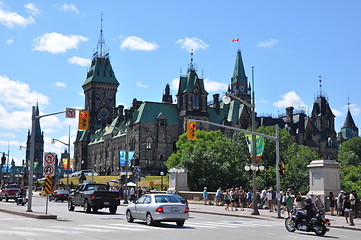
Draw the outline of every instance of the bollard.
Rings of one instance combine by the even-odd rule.
[[[349,215],[350,223],[349,225],[351,226],[355,226],[353,219],[354,219],[353,216],[353,211],[349,211]]]

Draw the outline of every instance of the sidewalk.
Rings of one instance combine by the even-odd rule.
[[[190,201],[189,206],[191,212],[205,213],[212,214],[230,216],[242,217],[249,218],[269,220],[284,222],[287,217],[287,211],[283,215],[281,212],[281,218],[278,218],[278,212],[271,212],[266,209],[259,209],[259,215],[251,215],[253,209],[249,208],[244,208],[244,211],[226,211],[224,206],[209,205],[203,205],[202,202]],[[333,216],[326,214],[326,218],[330,219],[330,228],[341,228],[361,231],[361,220],[358,218],[354,219],[354,225],[356,226],[351,226],[346,223],[345,217],[341,216]]]

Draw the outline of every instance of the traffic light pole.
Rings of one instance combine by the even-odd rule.
[[[193,121],[207,124],[217,126],[223,128],[229,129],[240,132],[254,135],[254,136],[258,135],[272,140],[276,142],[276,181],[278,197],[280,194],[280,176],[278,171],[279,167],[278,165],[280,161],[279,162],[280,156],[280,151],[279,153],[280,147],[279,127],[278,123],[276,126],[276,136],[272,136],[256,132],[233,127],[215,123],[207,121],[201,120],[189,119],[189,121]],[[280,202],[279,198],[277,203],[278,207],[278,218],[280,218]]]
[[[32,205],[33,179],[34,169],[35,151],[35,130],[36,120],[37,120],[43,117],[55,115],[63,113],[65,113],[65,111],[39,116],[36,115],[35,105],[32,108],[32,125],[31,130],[30,149],[30,164],[29,169],[28,184],[28,197],[27,212],[32,212]]]

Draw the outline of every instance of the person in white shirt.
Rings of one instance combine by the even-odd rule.
[[[356,216],[356,198],[355,193],[356,195],[356,190],[352,190],[349,196],[351,207],[352,211],[352,215],[353,215],[355,219]]]
[[[265,202],[265,200],[267,192],[267,188],[264,188],[261,193],[260,198],[261,201],[260,206],[259,208],[262,209]]]
[[[269,211],[272,212],[273,210],[273,200],[274,202],[272,194],[272,188],[270,188],[267,193],[266,195],[266,199],[268,204]]]

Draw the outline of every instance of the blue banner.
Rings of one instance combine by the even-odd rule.
[[[120,164],[121,166],[125,166],[126,164],[126,151],[122,150],[120,152]],[[128,151],[128,166],[131,166],[131,161],[134,155],[134,151]]]

